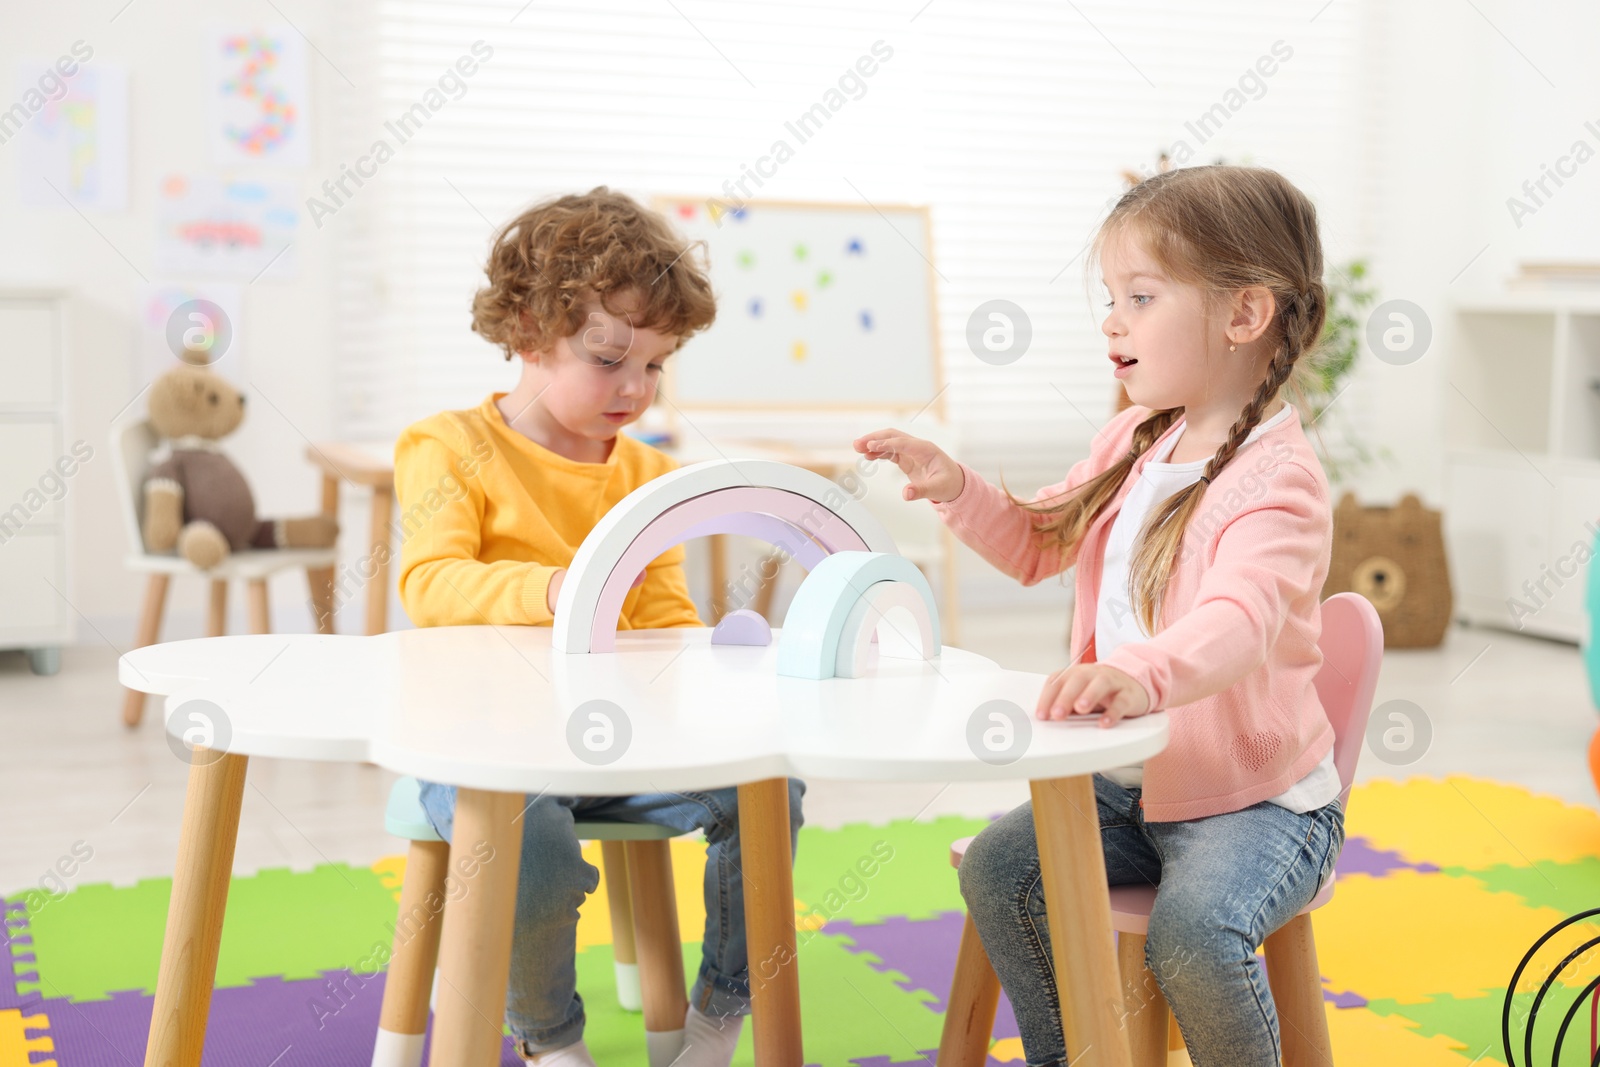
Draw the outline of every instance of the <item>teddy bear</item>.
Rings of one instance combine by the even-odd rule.
[[[224,378],[207,367],[185,363],[164,373],[151,387],[148,416],[156,432],[170,444],[170,454],[153,467],[145,482],[142,532],[147,552],[173,551],[204,571],[214,569],[237,550],[332,546],[339,529],[332,516],[318,515],[300,518],[263,519],[257,516],[251,489],[241,472],[219,447],[218,441],[241,425],[245,408],[245,396]]]

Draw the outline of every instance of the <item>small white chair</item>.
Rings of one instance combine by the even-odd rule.
[[[682,1024],[688,1007],[669,841],[678,831],[653,824],[578,820],[573,828],[580,840],[600,840],[612,926],[616,989],[621,1008],[644,1015],[650,1067],[668,1067],[682,1051]],[[432,828],[421,806],[419,781],[405,776],[393,785],[385,813],[386,831],[410,843],[371,1067],[420,1067],[442,931],[444,907],[430,907],[428,901],[446,902],[449,846]]]
[[[332,633],[332,577],[337,558],[337,548],[247,550],[235,552],[215,569],[203,571],[175,553],[152,553],[145,549],[142,533],[143,487],[160,437],[147,419],[134,418],[112,426],[113,476],[117,479],[122,515],[131,550],[124,560],[129,569],[150,575],[133,648],[157,642],[170,580],[174,574],[193,574],[210,580],[208,637],[225,634],[228,580],[245,580],[249,591],[249,624],[252,633],[270,633],[267,580],[272,573],[288,568],[306,568],[319,633]],[[124,724],[137,727],[143,716],[145,694],[128,689],[122,712]]]

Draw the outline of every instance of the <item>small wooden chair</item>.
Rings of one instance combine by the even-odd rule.
[[[150,575],[132,649],[157,642],[171,577],[176,574],[190,574],[209,579],[210,589],[207,636],[220,636],[226,632],[228,580],[237,579],[247,582],[249,601],[249,625],[252,633],[270,633],[267,580],[274,572],[289,568],[306,568],[319,633],[332,633],[332,581],[337,558],[337,548],[249,550],[235,552],[214,569],[204,572],[176,553],[151,553],[145,549],[142,530],[143,488],[150,466],[150,458],[161,439],[147,419],[132,419],[112,427],[113,476],[117,481],[123,519],[131,550],[124,560],[129,569]],[[127,689],[122,712],[123,722],[131,727],[141,723],[146,694]]]
[[[1323,628],[1319,643],[1325,662],[1314,680],[1318,695],[1335,733],[1334,758],[1343,786],[1339,798],[1347,804],[1364,738],[1383,654],[1383,629],[1375,607],[1358,593],[1344,592],[1329,597],[1321,605]],[[1332,876],[1303,910],[1265,939],[1268,979],[1279,1016],[1284,1067],[1330,1067],[1333,1063],[1310,914],[1332,899],[1336,875]],[[1171,1012],[1144,961],[1149,915],[1158,888],[1144,884],[1110,887],[1111,912],[1125,999],[1134,994],[1150,998],[1128,1012],[1132,1067],[1166,1067],[1170,1050],[1184,1047]],[[986,1060],[1001,988],[969,914],[965,921],[937,1061],[939,1067],[980,1067]],[[949,860],[958,868],[972,837],[954,842]]]
[[[650,1067],[668,1067],[682,1050],[682,1025],[688,1005],[669,844],[676,831],[652,824],[578,821],[574,828],[580,840],[600,840],[612,925],[617,997],[624,1010],[644,1012]],[[422,810],[417,779],[408,776],[394,783],[384,819],[389,833],[411,842],[402,888],[393,949],[388,966],[372,1067],[420,1067],[438,956],[444,909],[430,913],[428,899],[445,900],[449,846],[433,829]]]

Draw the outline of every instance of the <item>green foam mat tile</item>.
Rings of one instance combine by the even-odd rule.
[[[937,1048],[943,1016],[929,1009],[932,995],[908,993],[895,984],[899,975],[874,969],[866,957],[848,950],[837,937],[800,932],[797,938],[803,1018],[806,1064],[824,1067],[855,1067],[854,1061],[867,1057],[887,1057],[893,1061],[920,1061],[919,1051]],[[577,954],[578,987],[584,999],[587,1021],[584,1040],[597,1061],[612,1067],[647,1067],[642,1014],[624,1012],[616,1002],[612,955],[609,946],[595,946]],[[754,1067],[751,1022],[747,1019],[731,1067]],[[691,988],[699,964],[700,944],[695,942],[684,944],[685,968]]]
[[[217,988],[244,986],[253,978],[276,976],[287,980],[318,977],[324,971],[345,968],[372,969],[374,948],[386,949],[392,942],[395,900],[372,869],[331,863],[305,872],[271,869],[231,881],[217,971]],[[117,991],[136,990],[153,994],[171,890],[171,879],[149,879],[127,888],[100,884],[82,885],[60,898],[45,902],[30,914],[29,923],[40,981],[51,994],[81,1001],[102,999]]]
[[[931,918],[951,910],[964,909],[954,869],[949,864],[949,846],[959,838],[976,835],[990,820],[948,816],[928,821],[899,820],[886,825],[852,824],[836,829],[802,829],[795,864],[795,894],[801,913],[824,919],[839,917],[858,923],[874,923],[892,915],[913,920]]]
[[[1503,989],[1481,997],[1457,997],[1444,993],[1424,1003],[1401,1003],[1390,1000],[1369,1000],[1367,1009],[1379,1015],[1392,1015],[1413,1022],[1421,1036],[1443,1035],[1458,1044],[1466,1058],[1478,1064],[1506,1064],[1502,1035],[1502,1016],[1505,993]],[[1563,1043],[1560,1064],[1551,1063],[1555,1039],[1562,1018],[1581,988],[1581,983],[1571,987],[1558,987],[1546,995],[1536,1022],[1532,1061],[1524,1061],[1522,1041],[1526,1032],[1526,1017],[1535,995],[1532,991],[1514,996],[1512,1003],[1511,1030],[1517,1067],[1527,1067],[1528,1062],[1544,1067],[1587,1067],[1590,1061],[1589,1006],[1580,1007]]]
[[[1547,907],[1570,916],[1593,908],[1600,902],[1600,857],[1592,857],[1573,862],[1535,861],[1532,866],[1503,864],[1479,869],[1455,867],[1441,868],[1445,874],[1476,879],[1492,890],[1508,892],[1520,897],[1531,907]]]

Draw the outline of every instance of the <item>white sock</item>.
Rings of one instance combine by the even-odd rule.
[[[683,1050],[671,1067],[728,1067],[733,1057],[744,1022],[744,1016],[707,1016],[692,1004],[685,1017]]]
[[[524,1057],[524,1062],[532,1067],[598,1067],[582,1039],[574,1044],[557,1049],[535,1054],[531,1057]]]

